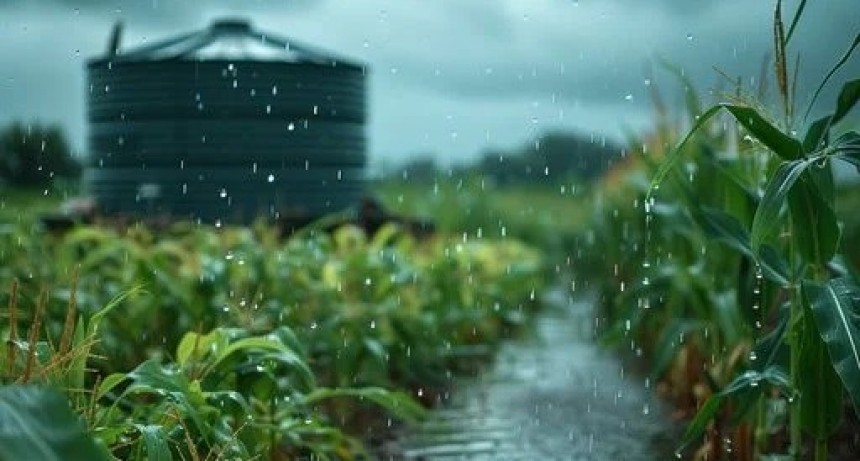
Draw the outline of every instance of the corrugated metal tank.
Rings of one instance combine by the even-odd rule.
[[[87,62],[89,90],[88,109],[90,155],[84,183],[102,211],[111,214],[188,217],[208,222],[248,222],[258,216],[277,217],[314,217],[354,205],[363,193],[366,141],[365,66],[276,36],[255,31],[246,21],[221,19],[205,30],[119,53],[119,29],[115,29],[107,55]]]

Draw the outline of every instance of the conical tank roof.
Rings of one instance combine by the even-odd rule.
[[[338,66],[364,67],[360,63],[308,45],[292,39],[256,30],[248,20],[237,18],[222,18],[213,21],[207,28],[147,45],[127,50],[117,50],[115,55],[104,56],[95,60],[129,61],[192,60],[196,61],[219,60],[275,61],[298,63],[309,63]]]

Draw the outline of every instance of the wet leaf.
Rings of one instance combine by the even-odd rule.
[[[848,82],[843,85],[837,100],[837,108],[833,116],[833,124],[838,123],[846,115],[847,115],[860,99],[860,79],[856,79]]]
[[[804,171],[814,162],[808,159],[802,159],[782,163],[770,179],[768,183],[761,201],[756,211],[752,226],[751,237],[752,249],[757,253],[764,242],[772,240],[779,231],[781,224],[780,216],[786,202],[786,198],[789,192]]]
[[[800,180],[789,190],[788,199],[792,220],[791,233],[794,244],[806,262],[822,266],[827,264],[833,257],[838,249],[841,232],[836,214],[828,203],[819,195],[808,169],[806,174],[802,175]]]
[[[820,336],[811,312],[808,299],[804,298],[804,318],[797,325],[802,328],[800,354],[798,362],[801,368],[797,372],[800,401],[801,428],[815,438],[822,441],[835,432],[841,422],[842,414],[842,385],[829,358],[826,345]]]
[[[60,393],[51,389],[35,387],[9,386],[0,388],[0,460],[7,461],[27,460],[32,461],[95,461],[112,459],[109,455],[88,436],[82,423],[69,407],[67,399]]]
[[[823,282],[803,281],[802,292],[814,316],[821,338],[826,344],[833,367],[841,379],[845,389],[854,404],[855,412],[860,413],[860,289],[854,280],[848,277],[842,277]]]
[[[143,441],[146,453],[146,459],[149,461],[171,461],[174,460],[167,444],[167,436],[161,426],[155,425],[151,425],[135,424],[134,426],[140,434]]]

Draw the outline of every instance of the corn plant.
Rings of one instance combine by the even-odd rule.
[[[860,168],[860,134],[854,131],[837,132],[840,123],[860,98],[860,80],[851,80],[843,86],[833,112],[809,124],[802,139],[796,138],[792,131],[795,111],[786,61],[786,50],[806,4],[802,1],[786,33],[782,22],[781,5],[778,1],[774,21],[776,76],[783,113],[782,123],[773,122],[758,105],[742,100],[718,104],[702,112],[689,132],[663,163],[653,178],[651,196],[659,194],[655,190],[669,175],[678,176],[676,166],[694,135],[719,113],[726,112],[759,144],[766,162],[764,194],[752,197],[753,217],[749,226],[732,210],[704,207],[681,185],[681,199],[690,209],[697,223],[711,239],[722,242],[738,254],[752,261],[760,278],[775,288],[775,326],[750,354],[750,361],[758,362],[708,399],[690,425],[684,439],[685,444],[699,438],[725,401],[756,402],[759,408],[773,389],[783,395],[788,404],[789,443],[788,454],[792,459],[800,458],[804,432],[815,442],[815,460],[827,459],[827,439],[838,427],[842,413],[843,394],[853,402],[855,411],[860,411],[860,288],[835,257],[841,231],[834,210],[833,161],[840,159]],[[832,76],[849,58],[860,43],[858,35],[815,93],[813,101]],[[763,418],[763,411],[759,411],[757,425],[760,434],[767,431]],[[766,436],[758,436],[755,448],[762,454],[765,447]],[[735,176],[734,182],[745,187],[754,186]],[[787,350],[787,360],[780,359],[782,349]]]

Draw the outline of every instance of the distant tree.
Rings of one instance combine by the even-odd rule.
[[[72,157],[67,141],[61,130],[57,126],[25,125],[17,122],[0,129],[0,183],[6,183],[15,186],[31,187],[48,185],[58,177],[75,178],[81,174],[81,164]]]
[[[431,155],[420,155],[410,161],[396,170],[396,174],[398,178],[422,182],[432,181],[437,177],[439,170],[435,160]]]

